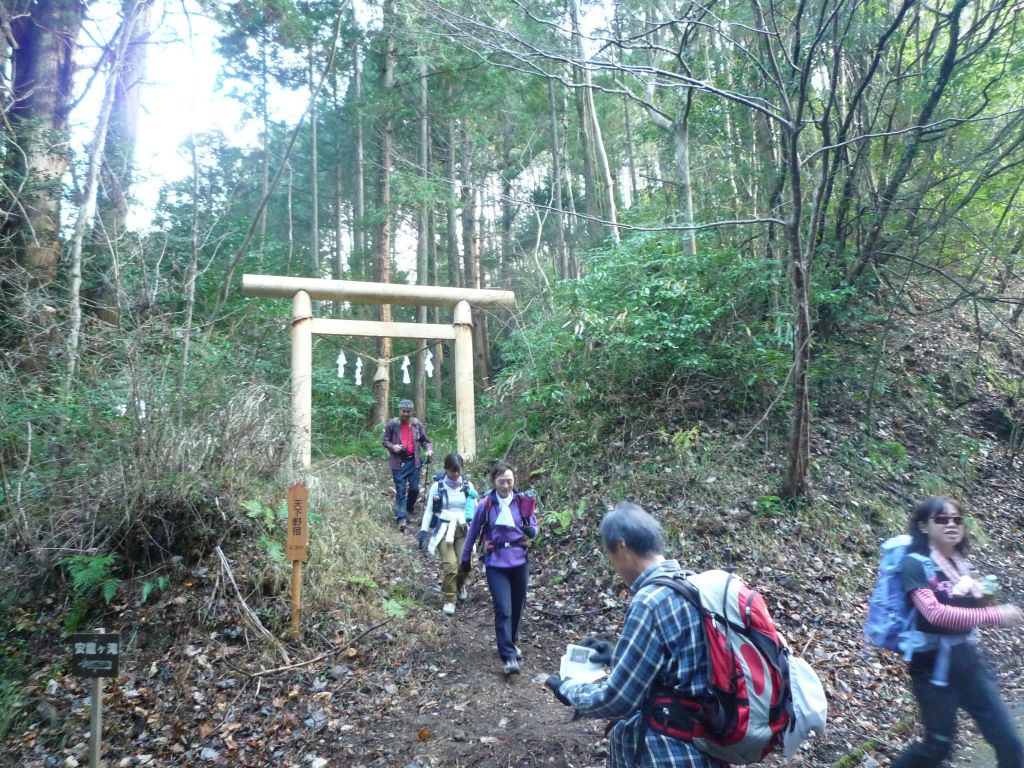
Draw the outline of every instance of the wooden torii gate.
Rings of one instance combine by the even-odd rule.
[[[293,459],[308,469],[311,462],[312,334],[402,338],[454,341],[457,450],[467,460],[475,458],[476,446],[471,307],[486,309],[512,309],[515,305],[514,292],[501,290],[408,285],[266,275],[244,274],[242,278],[242,294],[247,297],[290,298],[293,304],[293,320],[291,328],[292,420],[291,447]],[[452,325],[314,318],[312,314],[313,299],[363,303],[445,307],[454,309]]]

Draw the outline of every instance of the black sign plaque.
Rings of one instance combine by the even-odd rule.
[[[118,675],[119,667],[120,635],[116,633],[77,633],[72,635],[72,672],[76,675],[84,677],[114,677]]]

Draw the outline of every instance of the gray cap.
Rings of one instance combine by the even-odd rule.
[[[401,409],[413,409],[414,405],[413,401],[409,399],[403,399],[399,401],[398,407]]]

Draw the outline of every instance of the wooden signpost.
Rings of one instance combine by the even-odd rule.
[[[77,633],[72,635],[72,672],[79,676],[91,678],[93,682],[91,697],[89,768],[101,768],[102,723],[102,703],[103,679],[107,677],[117,677],[119,669],[120,635],[116,633],[107,633],[102,629],[98,629],[91,633]]]
[[[291,613],[292,632],[297,635],[299,631],[299,619],[301,608],[301,581],[302,563],[308,559],[308,491],[302,483],[297,483],[288,490],[288,509],[286,555],[293,565],[292,578]]]

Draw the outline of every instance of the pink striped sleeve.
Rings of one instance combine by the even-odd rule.
[[[976,608],[951,606],[940,603],[931,589],[914,589],[910,594],[915,607],[926,621],[935,626],[955,630],[967,630],[977,626],[988,626],[997,627],[1002,625],[1002,615],[997,607]]]

